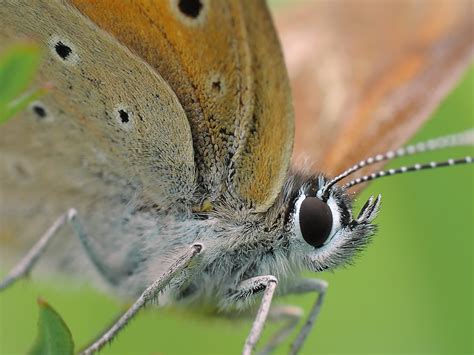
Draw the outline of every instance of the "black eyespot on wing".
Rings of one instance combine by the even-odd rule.
[[[47,115],[46,109],[38,104],[36,104],[32,106],[32,111],[37,115],[38,119],[42,119],[46,117]]]
[[[221,85],[221,81],[217,80],[215,81],[213,81],[211,85],[212,85],[212,89],[216,92],[218,93],[220,92],[222,88]]]
[[[128,123],[130,120],[129,113],[122,109],[120,109],[119,112],[119,116],[122,123]]]
[[[55,44],[54,48],[59,57],[64,60],[67,60],[70,55],[71,55],[72,51],[72,49],[68,46],[63,43],[64,42],[59,41]]]
[[[199,0],[179,0],[178,3],[178,7],[181,12],[185,15],[192,18],[197,18],[199,15],[202,9],[203,5],[201,1]]]
[[[299,221],[301,233],[305,241],[309,244],[315,247],[321,247],[325,242],[329,236],[332,228],[333,220],[332,214],[330,208],[326,203],[315,197],[306,197],[303,201],[300,207],[299,214]]]

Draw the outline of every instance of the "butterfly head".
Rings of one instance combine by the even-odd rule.
[[[352,213],[352,202],[346,189],[335,185],[328,190],[324,190],[327,181],[325,177],[320,176],[315,178],[303,178],[300,187],[294,193],[290,208],[289,218],[287,220],[290,225],[290,242],[298,252],[299,256],[294,256],[301,258],[301,251],[304,256],[304,265],[309,269],[315,271],[322,271],[345,263],[351,260],[354,255],[368,243],[376,228],[373,222],[380,207],[381,197],[374,198],[370,197],[355,219]]]
[[[355,219],[352,215],[352,204],[348,192],[351,187],[379,178],[424,170],[473,163],[473,158],[469,156],[464,158],[406,166],[394,169],[382,170],[356,178],[340,186],[338,183],[367,166],[406,155],[418,154],[430,150],[438,150],[456,146],[474,145],[474,130],[469,130],[461,133],[437,138],[374,156],[361,161],[330,180],[322,176],[315,178],[294,178],[292,189],[288,189],[292,194],[289,212],[292,234],[292,241],[302,249],[305,254],[305,263],[310,270],[319,271],[334,267],[351,260],[355,253],[361,249],[368,243],[376,228],[373,222],[380,208],[381,196],[369,198]]]

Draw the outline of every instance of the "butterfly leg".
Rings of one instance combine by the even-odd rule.
[[[250,332],[244,345],[243,351],[243,355],[250,355],[259,339],[268,315],[270,309],[271,303],[277,284],[277,279],[271,275],[261,276],[255,277],[242,281],[232,293],[229,300],[232,301],[245,301],[250,299],[254,295],[264,290],[264,293]]]
[[[9,286],[27,274],[31,270],[38,260],[43,254],[48,245],[52,239],[68,221],[72,220],[76,215],[76,211],[71,208],[68,212],[60,216],[42,236],[38,241],[22,259],[8,274],[0,283],[0,290],[7,288]]]
[[[297,354],[313,327],[319,315],[326,293],[328,285],[326,281],[318,279],[303,278],[296,281],[294,285],[285,294],[299,294],[311,292],[317,292],[318,296],[305,323],[299,332],[296,339],[291,346],[289,354]],[[270,310],[268,317],[270,321],[276,321],[279,319],[288,319],[288,323],[276,333],[270,340],[260,354],[269,354],[281,343],[289,336],[296,326],[303,313],[298,308],[290,306],[285,306]],[[257,321],[256,319],[250,335],[249,339]],[[262,289],[261,285],[254,293]],[[260,307],[262,309],[263,300]],[[252,344],[255,346],[256,341]],[[249,295],[252,294],[247,291]]]
[[[67,223],[69,223],[79,238],[87,255],[101,275],[105,278],[112,284],[114,283],[113,273],[101,262],[101,258],[97,256],[83,227],[77,216],[77,212],[75,209],[71,208],[57,219],[28,252],[0,283],[0,290],[4,289],[26,275],[34,266],[39,259],[44,253],[50,242]]]
[[[307,337],[314,325],[318,317],[321,310],[322,305],[326,295],[328,285],[326,281],[319,279],[315,279],[305,278],[298,281],[292,289],[288,293],[294,294],[298,294],[312,292],[317,292],[318,296],[315,302],[305,323],[298,334],[296,339],[291,346],[290,354],[297,354]]]
[[[282,306],[272,307],[269,313],[268,320],[271,322],[278,322],[282,321],[286,323],[272,336],[272,337],[265,346],[262,351],[259,352],[259,355],[266,355],[270,354],[283,342],[289,337],[296,327],[299,321],[303,315],[303,311],[300,307],[292,306],[286,305],[288,306]]]
[[[274,323],[283,323],[281,327],[274,333],[269,341],[265,345],[262,350],[257,353],[260,355],[267,355],[271,353],[283,342],[284,342],[293,331],[305,312],[299,307],[291,305],[279,305],[277,306],[272,306],[268,314],[267,322]],[[253,308],[242,311],[236,311],[234,310],[228,313],[222,314],[230,319],[236,319],[255,320],[255,313]]]
[[[203,248],[202,244],[194,244],[180,256],[176,260],[169,268],[166,272],[161,275],[154,283],[147,288],[127,311],[96,341],[81,353],[85,355],[94,353],[98,351],[115,337],[138,312],[141,309],[150,301],[154,299],[160,291],[164,289],[174,277],[185,269],[193,258],[201,252]]]

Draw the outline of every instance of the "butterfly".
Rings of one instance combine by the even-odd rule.
[[[243,267],[237,247],[241,243],[248,249],[259,227],[258,216],[265,215],[285,225],[295,212],[284,203],[275,205],[276,199],[291,200],[289,207],[304,203],[297,195],[302,185],[297,174],[291,182],[286,176],[291,152],[292,131],[291,108],[283,64],[267,12],[261,3],[247,3],[244,11],[235,4],[229,5],[207,2],[170,2],[166,11],[161,12],[143,2],[108,8],[107,3],[93,4],[77,1],[74,8],[62,3],[38,2],[42,15],[40,20],[37,11],[12,11],[4,14],[9,21],[4,34],[9,39],[24,31],[42,34],[49,52],[42,78],[60,76],[54,96],[34,105],[29,113],[30,121],[11,123],[5,143],[6,172],[18,187],[1,192],[13,201],[26,201],[17,212],[11,203],[6,204],[12,234],[30,235],[21,248],[26,249],[39,230],[46,229],[52,219],[72,206],[76,209],[88,236],[91,229],[98,240],[90,240],[89,256],[101,276],[119,289],[133,293],[148,286],[159,273],[142,269],[151,263],[155,271],[178,255],[191,229],[198,235],[210,221],[238,220],[249,240],[223,242],[228,254],[222,255],[241,266],[237,272],[257,273],[251,268],[267,265]],[[330,137],[328,131],[341,132],[329,142],[320,141],[325,150],[334,142],[339,159],[358,161],[342,150],[343,143],[359,146],[364,142],[374,143],[359,151],[366,156],[383,148],[395,147],[394,136],[377,132],[376,139],[359,134],[347,137],[351,122],[350,117],[341,117],[336,120],[340,127],[323,127],[318,123],[322,138]],[[192,302],[193,297],[213,300],[213,292],[230,292],[230,297],[239,298],[227,284],[213,286],[212,275],[221,275],[220,265],[226,261],[222,259],[203,272],[206,286],[198,280],[190,284],[185,272],[168,297]],[[62,269],[74,268],[87,262],[84,254],[78,255],[81,244],[71,245],[71,238],[63,237],[65,245],[55,244],[53,251]],[[149,241],[160,227],[168,239],[164,245],[180,249],[164,251],[154,264],[145,260],[158,251]],[[333,162],[321,163],[315,154],[335,155],[320,148],[310,150],[314,155],[313,160],[335,175],[350,165]],[[312,182],[301,190],[314,196],[327,179],[307,178]],[[355,114],[354,123],[369,121],[372,131],[380,120]],[[201,258],[215,253],[213,243],[206,240]],[[375,199],[364,209],[373,211],[367,215],[367,222],[374,216],[379,201]],[[118,44],[117,40],[141,54],[148,65]],[[395,116],[403,134],[399,139],[404,139],[412,132]],[[156,36],[166,34],[167,41],[157,43],[149,40]],[[19,145],[18,135],[37,145]],[[327,240],[310,240],[306,244],[318,247]],[[113,34],[113,38],[97,30],[97,25]],[[161,112],[156,121],[144,114]],[[138,237],[133,242],[123,243],[130,234]],[[444,70],[455,72],[462,64],[458,64]],[[146,18],[153,25],[141,30]],[[286,197],[279,192],[284,183],[287,189]],[[289,185],[298,185],[291,198]],[[323,262],[314,267],[319,270],[329,266]],[[159,121],[160,117],[173,118],[173,122]],[[291,288],[280,280],[279,289]],[[429,105],[418,98],[416,103],[424,107]],[[77,121],[65,120],[66,115],[77,117]],[[219,47],[219,42],[230,46],[233,50]],[[31,5],[12,3],[27,9]],[[375,91],[375,101],[383,103]],[[406,120],[415,115],[407,111]],[[231,27],[231,36],[223,29]],[[47,113],[38,119],[38,111]],[[178,64],[173,68],[173,54]],[[155,93],[141,88],[155,88]],[[253,290],[263,291],[261,284]],[[41,171],[41,182],[35,172]],[[94,23],[83,19],[87,15]],[[25,214],[29,223],[25,228]],[[188,270],[196,272],[196,265]],[[446,82],[434,81],[441,86]]]

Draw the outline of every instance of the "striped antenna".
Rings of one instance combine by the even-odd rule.
[[[329,191],[333,185],[357,171],[365,167],[379,162],[409,155],[452,147],[474,145],[474,129],[473,129],[451,135],[443,136],[400,148],[394,151],[389,151],[383,154],[379,154],[375,156],[365,159],[354,165],[328,182],[320,191],[318,194],[323,200],[327,199]]]
[[[399,168],[394,169],[382,170],[353,180],[342,186],[345,188],[349,188],[359,184],[386,176],[391,176],[404,173],[438,168],[473,163],[473,159],[471,156],[467,156],[467,157],[459,159],[450,159],[445,161],[439,162],[432,162],[424,164],[417,164],[410,166],[403,166]]]

